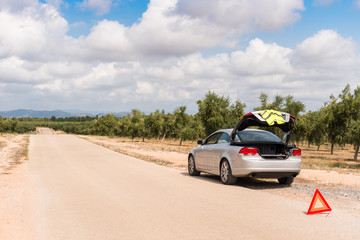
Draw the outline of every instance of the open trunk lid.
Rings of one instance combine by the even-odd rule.
[[[294,127],[295,117],[288,113],[271,110],[263,110],[261,111],[257,111],[251,112],[243,116],[233,130],[230,137],[231,139],[231,143],[233,144],[235,143],[236,133],[245,129],[252,126],[265,127],[277,127],[281,129],[284,133],[283,143],[287,144],[289,140],[291,131]]]

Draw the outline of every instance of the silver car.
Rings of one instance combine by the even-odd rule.
[[[238,177],[273,178],[277,178],[280,184],[285,184],[290,185],[295,177],[299,174],[301,166],[301,150],[294,145],[288,144],[291,131],[294,126],[295,119],[291,114],[269,110],[258,111],[247,114],[241,119],[234,129],[225,129],[217,131],[206,138],[205,141],[199,140],[199,145],[191,150],[188,157],[188,171],[191,176],[198,176],[202,172],[219,175],[223,184],[234,184]],[[267,131],[255,129],[248,129],[252,126],[259,127],[279,127],[284,133],[284,138],[281,139],[272,133]]]

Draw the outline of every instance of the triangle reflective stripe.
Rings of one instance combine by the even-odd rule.
[[[329,205],[324,198],[318,189],[316,189],[310,205],[308,210],[307,215],[317,213],[330,211],[332,210]],[[319,207],[315,208],[316,204],[319,199],[323,207]]]

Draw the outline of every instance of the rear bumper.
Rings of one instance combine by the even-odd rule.
[[[246,177],[265,178],[272,178],[291,177],[289,176],[296,177],[300,172],[300,170],[295,170],[289,169],[283,170],[285,169],[248,169],[248,170],[235,173],[233,173],[233,176],[238,177]]]
[[[285,160],[273,160],[263,159],[260,157],[249,157],[245,158],[239,157],[234,163],[233,161],[232,172],[233,176],[238,177],[248,177],[271,178],[289,177],[291,176],[295,177],[300,173],[301,167],[301,158],[297,157],[291,157]]]

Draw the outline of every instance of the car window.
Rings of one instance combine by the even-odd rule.
[[[279,138],[275,135],[269,132],[263,131],[240,131],[238,132],[237,133],[238,138],[239,136],[241,142],[281,142],[281,139]]]
[[[219,133],[215,134],[208,139],[206,140],[206,144],[214,144],[218,143],[219,138],[221,137],[222,133]]]
[[[219,139],[218,142],[219,143],[226,143],[230,142],[230,138],[228,134],[226,133],[222,133],[222,134]]]

